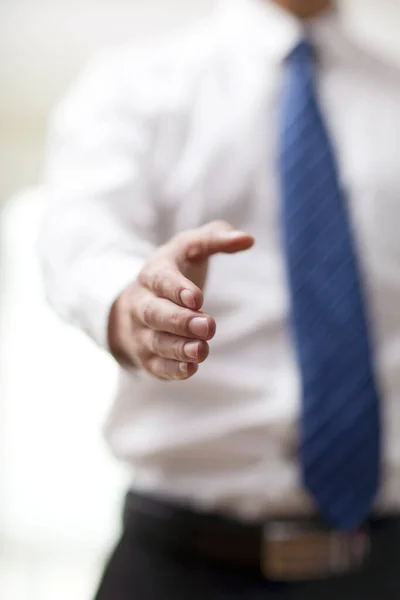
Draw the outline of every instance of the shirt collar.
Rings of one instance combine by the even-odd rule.
[[[305,23],[302,22],[281,7],[269,0],[219,0],[217,7],[220,22],[230,38],[230,43],[235,44],[236,49],[244,46],[252,51],[263,54],[267,58],[276,63],[282,62],[290,53],[299,41],[307,34],[316,45],[318,50],[319,43],[326,45],[326,36],[331,37],[337,34],[339,27],[340,17],[338,8],[332,9],[321,14]]]

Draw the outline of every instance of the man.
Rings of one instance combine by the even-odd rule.
[[[326,0],[227,0],[218,4],[211,18],[189,34],[133,56],[128,49],[102,59],[88,71],[55,116],[47,179],[52,201],[40,241],[49,300],[62,317],[82,328],[117,359],[122,367],[119,394],[106,425],[106,436],[115,455],[128,466],[132,479],[124,510],[124,534],[108,564],[97,596],[98,600],[260,599],[375,598],[397,600],[400,593],[400,376],[400,245],[398,239],[400,180],[397,157],[400,134],[400,74],[360,48],[344,29],[334,6]]]

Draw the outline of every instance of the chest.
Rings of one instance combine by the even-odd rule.
[[[189,112],[177,127],[175,152],[170,154],[161,192],[161,202],[170,224],[170,233],[215,219],[226,219],[236,226],[249,230],[266,250],[276,244],[279,227],[279,193],[277,163],[279,140],[280,94],[282,83],[280,70],[263,73],[259,66],[244,61],[236,65],[234,73],[213,73],[204,78]],[[331,69],[321,74],[318,83],[320,102],[336,152],[340,173],[347,195],[350,211],[363,246],[374,255],[400,259],[400,243],[398,236],[400,221],[400,95],[399,88],[378,83],[368,72]]]

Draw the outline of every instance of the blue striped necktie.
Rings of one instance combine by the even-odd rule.
[[[313,497],[322,515],[332,527],[345,531],[356,530],[371,510],[379,484],[380,450],[379,400],[374,379],[368,330],[360,276],[344,193],[340,183],[332,145],[318,103],[314,81],[315,65],[313,49],[308,41],[302,41],[289,56],[285,65],[284,91],[281,108],[279,169],[282,197],[283,244],[289,284],[293,332],[302,385],[302,398],[300,422],[300,460],[304,486]]]

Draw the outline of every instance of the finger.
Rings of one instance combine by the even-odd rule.
[[[158,356],[152,356],[147,361],[145,365],[146,370],[154,376],[163,380],[185,380],[193,376],[198,371],[198,365],[193,363],[188,363],[165,359]]]
[[[156,260],[141,272],[139,276],[139,283],[154,293],[158,297],[167,299],[179,305],[188,307],[193,310],[200,310],[204,301],[202,291],[193,283],[183,275],[173,263],[165,262],[161,263]]]
[[[134,308],[132,314],[133,318],[138,320],[141,324],[153,330],[173,334],[182,337],[206,340],[210,340],[215,335],[216,327],[214,319],[209,315],[202,313],[192,311],[186,308],[183,308],[166,299],[159,298],[150,293],[143,293],[141,300]]]
[[[246,250],[252,247],[254,243],[254,239],[250,234],[235,229],[227,223],[221,221],[216,221],[196,230],[182,234],[175,239],[178,247],[178,254],[181,259],[195,261],[204,260],[210,256],[219,253],[235,253]]]
[[[204,362],[209,353],[209,347],[207,342],[201,340],[189,339],[162,332],[156,332],[149,329],[144,329],[141,338],[141,342],[144,346],[150,355],[156,355],[165,358],[175,360],[180,362],[199,363]]]

